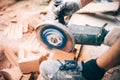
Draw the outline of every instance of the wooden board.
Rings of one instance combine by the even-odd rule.
[[[16,3],[13,5],[1,8],[3,6],[1,4],[0,6],[0,40],[0,45],[3,45],[8,48],[5,52],[7,56],[7,57],[12,64],[12,65],[16,66],[17,65],[18,67],[18,62],[21,70],[22,71],[25,73],[34,72],[32,71],[37,71],[39,70],[39,66],[42,61],[42,60],[46,59],[46,50],[41,46],[39,42],[37,42],[37,41],[34,29],[36,26],[41,20],[44,15],[41,16],[40,12],[46,7],[40,5],[40,0],[20,0],[20,1]],[[22,52],[19,52],[19,48],[21,47],[28,50],[28,53],[27,51],[22,53]],[[14,51],[19,54],[20,53],[21,55],[20,54],[19,58],[14,55]],[[14,80],[30,80],[27,78],[19,79],[21,78],[17,79]],[[12,50],[11,52],[11,48],[14,48],[13,52]],[[9,0],[2,1],[4,2],[6,1],[10,2]],[[20,59],[17,61],[15,60]],[[12,71],[11,74],[13,73]],[[5,66],[4,68],[6,68]],[[14,72],[14,69],[13,70]]]
[[[118,10],[119,6],[119,2],[104,2],[98,3],[92,2],[90,3],[78,11],[76,12],[79,13],[90,13],[103,12],[114,12]]]
[[[0,0],[0,9],[8,7],[16,2],[16,0]]]
[[[27,35],[27,39],[24,41],[22,46],[25,47],[27,47],[25,48],[33,51],[39,51],[40,45],[41,44],[37,41],[36,34],[34,31],[33,33],[31,33],[28,37]]]
[[[12,80],[20,80],[21,75],[22,77],[22,73],[19,68],[19,67],[12,67],[14,68],[6,69],[1,70],[5,73],[6,73],[7,77],[5,78]]]
[[[4,31],[3,35],[8,39],[10,39],[8,40],[14,39],[14,40],[22,38],[23,35],[22,26],[21,24],[10,23],[8,26],[10,27],[7,27]]]

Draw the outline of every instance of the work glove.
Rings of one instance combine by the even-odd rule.
[[[120,27],[113,27],[113,29],[112,27],[106,36],[104,40],[103,44],[110,46],[113,45],[120,36]]]
[[[78,63],[77,69],[73,70],[75,69],[65,70],[60,70],[61,63],[59,61],[53,60],[45,60],[47,61],[43,61],[40,66],[40,70],[41,76],[43,79],[44,80],[80,80],[78,79],[83,80],[85,80],[83,76],[82,77],[82,72],[83,64],[80,60]],[[63,61],[62,63],[64,64]]]
[[[56,0],[56,1],[53,6],[53,11],[56,16],[56,18],[59,17],[60,13],[61,14],[64,16],[72,15],[73,13],[80,9],[81,5],[81,4],[80,0]]]

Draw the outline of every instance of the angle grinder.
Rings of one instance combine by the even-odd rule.
[[[37,26],[36,31],[37,38],[41,45],[43,45],[45,48],[50,49],[59,49],[65,51],[70,52],[74,50],[75,44],[91,45],[101,45],[104,40],[104,38],[108,32],[107,30],[106,30],[102,27],[88,26],[84,26],[72,24],[68,25],[64,25],[58,22],[53,20],[54,21],[46,21],[42,23]]]
[[[36,30],[36,34],[37,38],[41,45],[42,45],[47,49],[51,50],[52,49],[59,49],[65,51],[70,52],[74,50],[75,44],[90,45],[101,45],[104,40],[104,38],[108,32],[108,31],[103,28],[105,27],[100,27],[85,25],[86,26],[81,25],[71,24],[65,24],[64,15],[63,17],[62,12],[59,13],[61,14],[59,14],[57,19],[56,19],[54,14],[52,13],[54,12],[48,12],[48,15],[47,20],[46,20],[41,23],[37,25]],[[49,16],[50,19],[48,19]]]

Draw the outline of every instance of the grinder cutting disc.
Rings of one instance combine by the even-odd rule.
[[[37,34],[37,38],[41,45],[43,45],[45,48],[50,49],[58,49],[69,52],[73,50],[75,45],[73,34],[70,32],[66,26],[54,21],[47,21],[45,22],[44,22],[38,25],[36,29],[36,34],[37,32],[36,36]]]

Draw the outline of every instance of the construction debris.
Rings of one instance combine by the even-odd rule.
[[[56,50],[53,52],[47,50],[37,41],[36,36],[35,29],[38,24],[39,23],[45,20],[47,12],[52,8],[48,5],[51,0],[17,0],[18,2],[15,0],[0,0],[0,80],[42,80],[42,77],[40,76],[39,67],[43,60],[51,59],[55,60],[59,59],[63,61],[67,59],[71,60],[75,59],[79,61],[80,60],[86,61],[92,58],[95,58],[101,55],[104,51],[108,49],[109,48],[103,45],[99,47],[95,46],[91,46],[75,45],[75,49],[74,52],[70,53],[64,52],[65,51]],[[119,6],[118,2],[114,2],[112,3],[102,3],[92,4],[92,3],[87,6],[79,11],[77,12],[80,13],[91,13],[98,12],[94,14],[75,14],[70,18],[69,24],[71,23],[84,25],[88,24],[90,25],[103,27],[103,24],[108,23],[107,27],[110,26],[116,26],[120,25],[118,24],[113,16],[112,17],[108,15],[99,13],[99,12],[110,11],[114,12],[118,10]],[[112,74],[108,74],[111,72],[109,71],[108,70],[107,77],[105,76],[103,80],[114,80],[115,78],[111,77],[116,74],[116,70],[120,70],[119,66],[112,71]],[[110,9],[109,7],[105,7],[101,9],[99,5],[110,6]],[[93,10],[92,6],[99,6]],[[116,19],[118,19],[119,21],[119,19],[116,15]],[[119,79],[120,78],[116,79],[119,80]],[[112,6],[115,5],[114,7]]]

